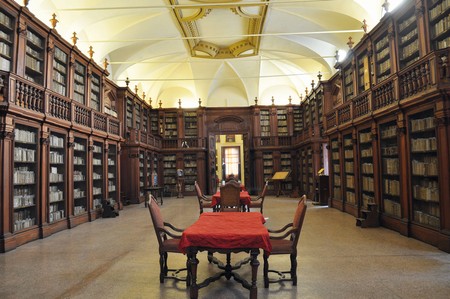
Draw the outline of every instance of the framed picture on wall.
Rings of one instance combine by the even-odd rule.
[[[235,135],[226,135],[226,142],[235,142]]]

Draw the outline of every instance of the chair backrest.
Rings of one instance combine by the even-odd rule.
[[[268,188],[269,181],[265,181],[267,182],[265,183],[262,191],[260,196],[263,200],[265,196]]]
[[[302,227],[306,212],[307,207],[306,204],[306,196],[302,196],[298,204],[294,217],[293,224],[294,232],[291,237],[292,243],[293,248],[296,248],[298,242]]]
[[[220,210],[221,212],[240,211],[240,185],[237,181],[235,185],[231,181],[220,187]]]
[[[160,248],[161,246],[162,248],[164,240],[168,238],[167,237],[165,233],[160,230],[165,228],[164,227],[164,221],[159,207],[155,198],[150,194],[148,197],[149,198],[148,203],[148,207],[152,221],[158,241]]]

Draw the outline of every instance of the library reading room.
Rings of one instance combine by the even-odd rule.
[[[74,0],[0,0],[0,298],[163,298],[293,298],[402,298],[450,298],[450,0]]]

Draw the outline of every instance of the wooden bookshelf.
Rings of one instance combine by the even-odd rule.
[[[416,13],[415,8],[412,8],[400,19],[397,22],[398,34],[399,64],[401,69],[406,67],[410,65],[419,59],[420,55],[419,48],[418,29],[417,24]]]
[[[400,182],[401,181],[400,174],[400,166],[398,140],[397,127],[395,120],[390,122],[384,123],[379,126],[379,138],[381,162],[382,180],[381,184],[382,186],[382,201],[384,213],[396,217],[401,218],[401,202],[400,197],[401,193]]]
[[[368,210],[368,204],[372,204],[375,203],[375,198],[374,191],[375,193],[373,156],[372,137],[371,129],[367,128],[359,131],[358,134],[359,163],[360,197],[361,195],[359,205],[364,208]]]
[[[14,162],[13,185],[13,232],[17,232],[37,225],[38,215],[37,206],[39,197],[38,192],[38,132],[36,128],[23,125],[16,125],[14,132],[15,136],[14,147]]]
[[[74,142],[73,175],[73,206],[75,211],[83,213],[88,210],[88,201],[87,178],[88,168],[87,163],[88,159],[87,152],[87,139],[78,137],[75,137]],[[93,209],[97,208],[94,204]]]
[[[64,51],[57,47],[55,47],[54,50],[53,62],[52,83],[52,90],[64,96],[66,95],[67,91],[67,77],[68,71],[67,73],[68,55]]]
[[[45,54],[45,39],[38,34],[33,31],[32,29],[28,28],[27,33],[25,65],[25,78],[37,84],[44,85],[44,70],[45,62],[44,58]]]
[[[92,160],[93,168],[93,188],[92,192],[93,196],[93,208],[101,207],[102,201],[105,197],[103,179],[104,181],[104,144],[95,140],[92,147],[93,156]],[[74,215],[76,215],[86,212],[80,207],[79,209],[74,211]]]
[[[437,50],[446,48],[450,46],[450,25],[449,27],[450,19],[450,1],[446,0],[428,0],[428,14],[431,39],[431,46],[433,50]]]
[[[353,205],[357,205],[355,193],[355,188],[356,184],[355,179],[354,150],[353,145],[352,134],[347,134],[343,136],[344,163],[344,170],[345,178],[343,182],[344,189],[345,203]]]
[[[101,111],[100,108],[100,103],[101,99],[100,88],[101,88],[100,83],[100,76],[94,73],[93,72],[91,79],[91,84],[90,103],[90,107],[95,110],[97,111]]]
[[[437,151],[436,126],[435,124],[433,110],[429,110],[409,116],[410,159],[411,161],[411,186],[413,221],[436,228],[440,228],[440,201]]]
[[[12,64],[14,45],[14,27],[15,21],[13,17],[9,15],[4,11],[0,10],[0,66],[0,70],[8,72],[12,70]]]
[[[82,104],[86,104],[86,98],[85,100],[86,94],[86,66],[77,60],[76,60],[74,64],[74,70],[73,89],[74,87],[73,99],[77,102]]]
[[[376,76],[376,84],[381,82],[390,76],[391,72],[391,66],[390,47],[389,36],[387,32],[384,32],[375,42],[375,54]]]
[[[49,184],[48,201],[48,222],[51,223],[62,220],[67,217],[66,198],[66,155],[66,135],[52,132],[49,138],[49,167],[48,180]]]

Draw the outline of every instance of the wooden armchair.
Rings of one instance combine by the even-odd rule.
[[[228,182],[224,185],[220,187],[220,211],[223,212],[228,212],[239,211],[241,210],[240,195],[240,185],[238,182],[234,181],[229,181],[231,182]]]
[[[178,249],[178,247],[180,240],[183,230],[175,227],[171,224],[163,221],[160,209],[155,198],[149,194],[148,197],[148,207],[159,246],[159,253],[160,257],[159,261],[160,265],[160,283],[164,283],[164,279],[169,278],[181,281],[186,281],[186,286],[190,286],[189,272],[187,271],[187,275],[183,277],[178,276],[179,273],[188,269],[187,268],[175,269],[168,269],[168,253],[178,253],[183,254]],[[170,271],[174,275],[167,275]],[[169,231],[167,228],[171,229],[173,231]]]
[[[285,281],[292,281],[293,285],[297,285],[297,245],[300,235],[306,211],[306,197],[304,194],[299,201],[295,214],[293,222],[286,225],[282,228],[277,230],[269,230],[272,249],[270,255],[290,254],[290,258],[291,266],[289,271],[284,271],[270,270],[268,260],[269,256],[265,251],[264,256],[264,267],[263,271],[264,275],[264,287],[268,288],[270,283],[275,283]],[[269,272],[278,274],[278,279],[269,279]],[[289,278],[285,276],[289,274]],[[276,234],[278,235],[271,235]]]
[[[268,186],[269,181],[266,181],[263,188],[261,193],[255,198],[252,198],[250,204],[249,208],[248,206],[248,211],[250,211],[250,208],[259,208],[261,213],[263,213],[263,207],[264,201]]]
[[[212,200],[204,195],[201,190],[200,186],[198,184],[196,180],[195,183],[195,188],[198,200],[200,213],[201,214],[203,213],[203,209],[206,208],[210,208],[215,212],[217,207],[212,205]]]

